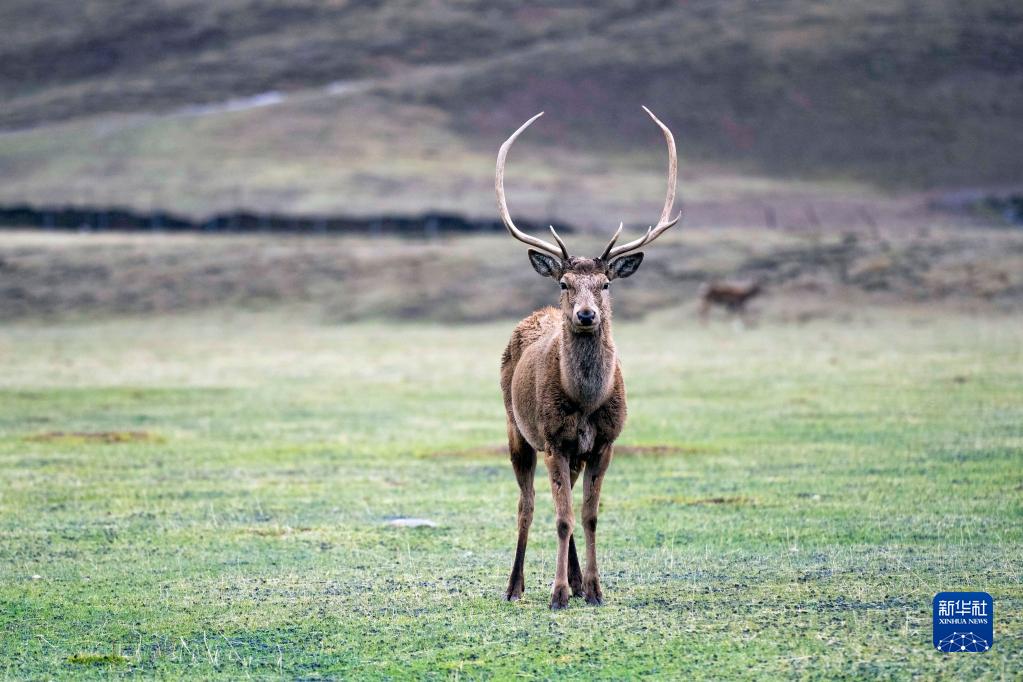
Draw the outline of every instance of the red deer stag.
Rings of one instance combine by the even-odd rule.
[[[737,314],[744,323],[746,322],[747,312],[746,306],[749,300],[763,292],[763,284],[758,280],[751,280],[747,281],[717,281],[702,284],[699,290],[700,305],[699,314],[702,321],[706,322],[710,310],[713,305],[719,305],[725,307],[730,313]]]
[[[564,242],[551,226],[556,245],[519,231],[509,214],[503,184],[506,156],[513,142],[542,112],[527,121],[501,145],[497,158],[495,187],[500,215],[510,235],[532,247],[527,253],[532,266],[541,276],[550,277],[560,285],[560,307],[548,307],[535,312],[517,325],[501,359],[501,386],[506,410],[510,456],[520,489],[517,548],[506,594],[508,600],[519,600],[524,590],[523,563],[534,507],[534,475],[537,451],[543,451],[555,506],[558,549],[550,608],[566,608],[570,596],[584,596],[588,604],[603,604],[596,558],[595,538],[601,482],[611,461],[613,445],[626,420],[626,393],[616,349],[612,336],[610,281],[635,274],[645,255],[634,251],[652,242],[678,222],[681,214],[671,219],[676,187],[677,161],[674,139],[668,128],[644,107],[665,137],[669,154],[667,195],[659,221],[641,237],[616,247],[622,224],[598,258],[571,257]],[[573,535],[572,488],[584,468],[582,519],[586,542],[586,571],[581,571]]]

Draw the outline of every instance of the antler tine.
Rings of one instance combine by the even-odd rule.
[[[621,234],[623,229],[624,223],[620,222],[619,226],[609,242],[606,247],[604,251],[600,257],[600,260],[607,260],[609,254],[612,248]]]
[[[568,259],[568,251],[564,243],[555,232],[554,236],[560,247],[556,247],[548,242],[526,234],[516,227],[510,215],[507,205],[504,189],[504,172],[507,153],[511,146],[519,135],[545,112],[540,112],[528,120],[520,127],[503,143],[498,152],[495,179],[495,186],[498,208],[503,222],[510,234],[516,239],[559,258]]]
[[[557,233],[553,225],[548,226],[555,240],[559,246],[561,250],[564,260],[569,260],[569,254],[567,246],[561,237]]]
[[[677,184],[677,155],[675,142],[671,131],[644,105],[643,109],[659,127],[664,135],[668,149],[669,158],[667,178],[668,184],[665,202],[657,225],[649,228],[643,236],[631,242],[612,248],[618,236],[617,232],[605,250],[602,260],[607,260],[639,248],[657,239],[660,235],[678,222],[681,217],[681,211],[674,219],[669,220],[673,208]]]

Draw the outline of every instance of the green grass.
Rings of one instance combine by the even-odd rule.
[[[0,328],[0,673],[9,679],[128,676],[213,678],[594,677],[1012,678],[1023,666],[1023,510],[1023,335],[1018,318],[968,317],[889,308],[841,322],[823,320],[800,326],[770,323],[741,334],[720,323],[702,329],[678,312],[617,324],[632,412],[604,489],[599,544],[607,606],[594,609],[577,600],[558,614],[547,609],[554,554],[553,519],[542,466],[523,602],[501,601],[513,551],[516,485],[501,448],[504,427],[496,363],[512,323],[453,327],[410,325],[321,326],[281,314],[157,318],[147,321],[20,323]],[[982,589],[995,596],[996,645],[984,655],[942,655],[930,647],[930,601],[936,591]],[[430,518],[437,528],[393,529],[386,521],[399,515]]]

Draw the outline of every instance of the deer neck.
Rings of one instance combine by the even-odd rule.
[[[563,329],[560,341],[560,365],[562,389],[586,411],[594,409],[603,404],[612,390],[617,357],[610,326],[610,320],[605,320],[596,334],[575,334],[566,325]]]

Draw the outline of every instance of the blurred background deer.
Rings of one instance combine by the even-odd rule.
[[[716,306],[724,308],[729,314],[734,315],[744,324],[748,324],[750,320],[748,316],[748,303],[754,298],[763,293],[764,288],[761,280],[751,279],[749,280],[726,280],[707,282],[701,285],[698,291],[699,303],[699,315],[702,322],[706,324],[712,307]]]

